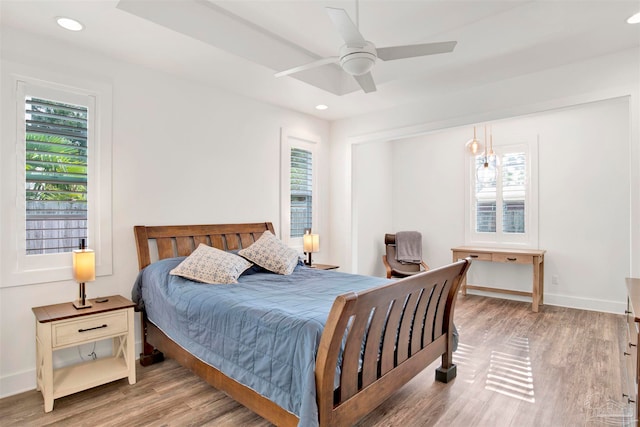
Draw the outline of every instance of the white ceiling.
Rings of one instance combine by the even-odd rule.
[[[640,24],[630,25],[624,21],[640,9],[639,0],[539,0],[469,1],[447,0],[361,0],[359,10],[360,33],[379,47],[395,45],[457,40],[459,44],[452,53],[377,63],[373,71],[378,91],[366,95],[336,64],[277,79],[273,73],[335,54],[343,43],[324,10],[326,6],[344,8],[355,22],[355,1],[330,1],[308,0],[287,1],[127,0],[40,1],[0,0],[1,24],[80,46],[123,60],[181,75],[204,84],[218,86],[260,100],[330,120],[343,118],[417,102],[426,97],[434,97],[600,55],[640,46]],[[70,16],[85,24],[85,30],[76,34],[62,29],[55,24],[55,16]],[[316,111],[313,106],[323,103],[330,107],[325,111]]]

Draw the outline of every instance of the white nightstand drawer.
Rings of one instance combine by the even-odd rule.
[[[61,321],[53,325],[52,338],[54,348],[89,341],[94,341],[104,337],[109,337],[120,334],[126,333],[128,329],[127,320],[127,313],[124,309],[112,313],[102,314],[66,321]]]

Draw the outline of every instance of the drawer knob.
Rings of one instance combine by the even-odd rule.
[[[625,314],[631,314],[631,311],[627,310],[625,310]]]
[[[624,352],[623,353],[624,356],[628,356],[632,354],[631,353],[627,353],[626,351]]]
[[[634,344],[630,342],[629,343],[629,347],[636,347],[636,344]]]
[[[469,253],[469,257],[472,258],[478,258],[478,255],[470,254]]]
[[[517,259],[518,258],[507,257],[506,259],[509,261],[516,261]]]
[[[95,327],[82,329],[78,329],[79,334],[80,333],[88,331],[97,329],[106,328],[107,326],[107,324],[102,324],[104,325],[97,326]]]

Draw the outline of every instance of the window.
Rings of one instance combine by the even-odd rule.
[[[88,136],[87,127],[88,107],[63,103],[27,95],[25,99],[25,181],[26,221],[25,234],[27,255],[70,252],[77,247],[80,239],[87,238],[87,178]]]
[[[306,229],[311,229],[313,224],[313,163],[313,156],[311,151],[298,148],[291,148],[290,153],[290,197],[291,201],[290,206],[290,238],[298,238],[303,236]]]
[[[307,229],[313,229],[317,223],[316,173],[317,169],[317,160],[315,155],[318,138],[291,133],[283,128],[281,146],[282,157],[281,186],[281,237],[283,241],[293,247],[302,248],[302,237]]]
[[[3,79],[3,87],[11,87],[10,95],[2,99],[4,111],[9,112],[2,119],[5,126],[12,128],[1,148],[3,161],[1,195],[3,206],[15,206],[15,211],[8,210],[1,223],[3,239],[0,243],[2,280],[0,286],[15,286],[72,279],[70,251],[78,247],[80,239],[85,238],[88,246],[96,251],[96,275],[109,275],[112,269],[111,216],[111,89],[109,85],[79,80],[87,86],[81,87],[22,76],[11,67]],[[55,77],[68,83],[68,77]]]
[[[467,243],[509,244],[537,247],[537,165],[536,161],[537,153],[536,144],[520,144],[494,147],[495,155],[487,158],[486,165],[484,155],[475,156],[469,163],[469,187],[467,209],[468,220],[467,233]]]

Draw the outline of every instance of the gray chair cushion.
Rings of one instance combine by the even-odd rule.
[[[396,249],[395,245],[387,244],[386,247],[386,255],[387,261],[393,272],[398,274],[396,275],[411,275],[419,273],[421,270],[421,264],[402,264],[396,260]]]

